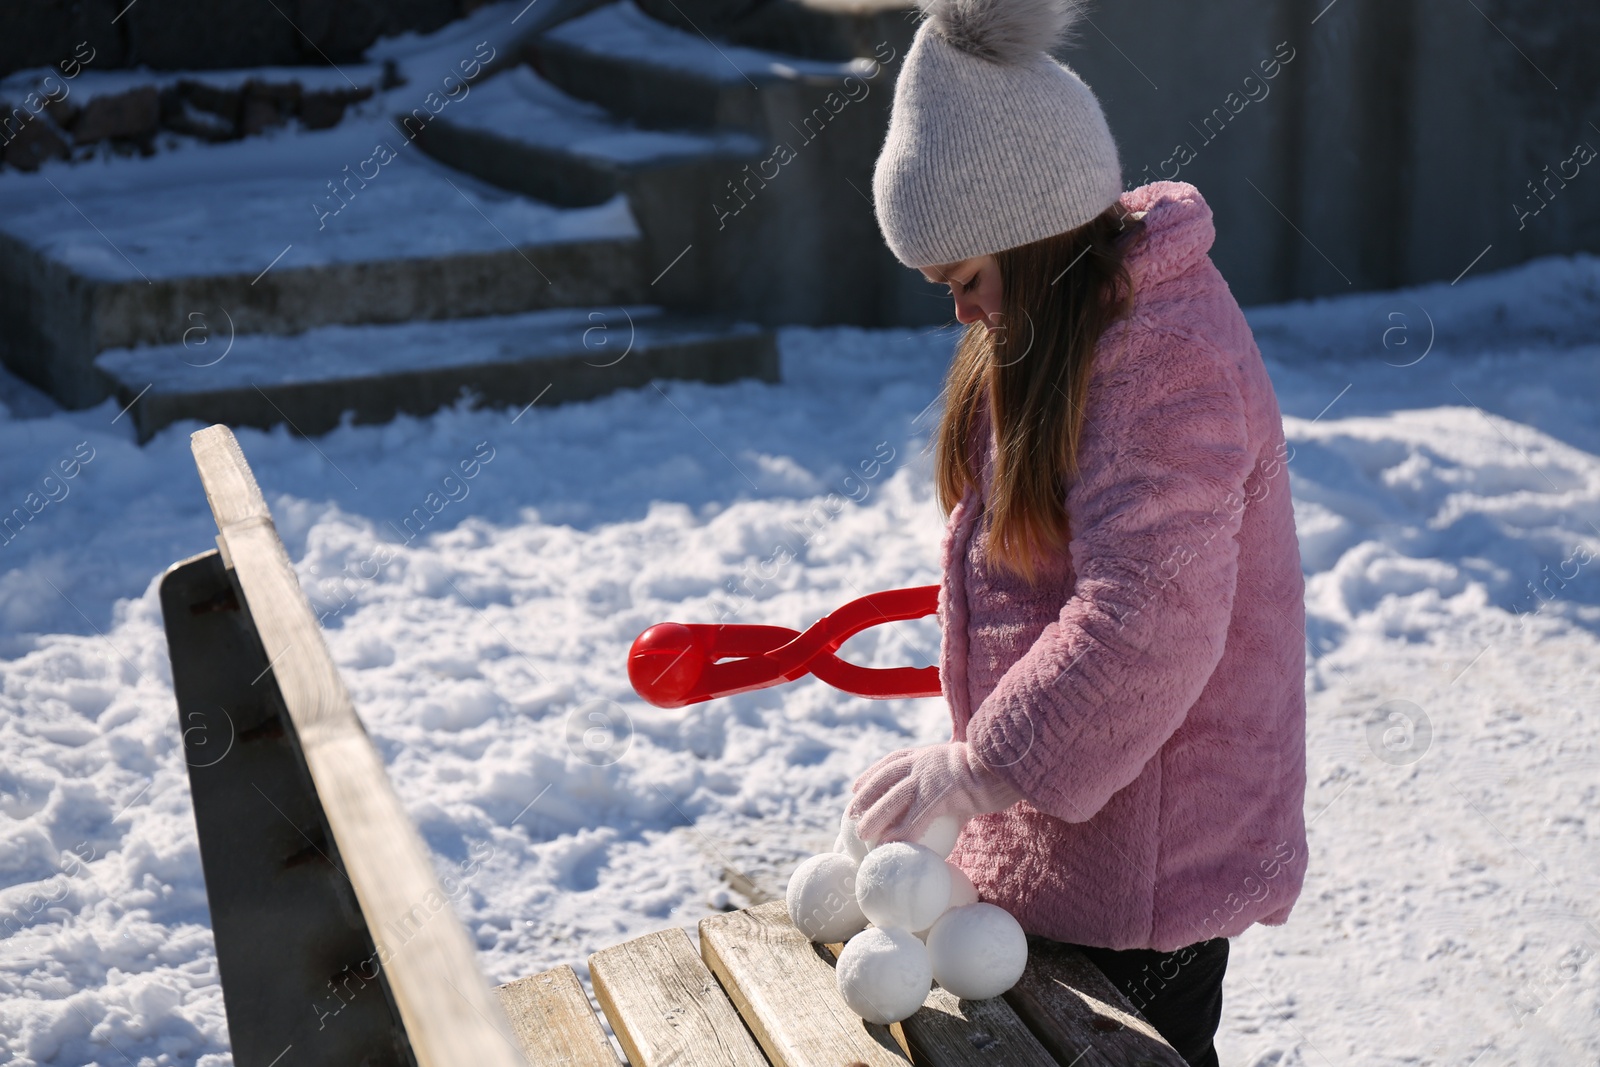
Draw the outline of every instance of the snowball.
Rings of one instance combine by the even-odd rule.
[[[870,850],[870,846],[857,836],[855,828],[856,822],[846,812],[841,814],[840,832],[835,845],[835,851],[847,854],[858,864],[862,861]]]
[[[856,877],[856,894],[863,913],[874,925],[913,931],[928,927],[947,909],[951,894],[951,878],[949,864],[932,850],[922,845],[894,841],[873,849],[861,863]]]
[[[1011,988],[1023,973],[1027,960],[1027,940],[1020,925],[1005,909],[981,902],[950,909],[934,924],[927,937],[926,946],[935,978],[944,989],[962,999],[983,999],[996,996]]]
[[[946,860],[951,871],[952,883],[951,897],[949,904],[950,908],[961,907],[978,902],[978,893],[971,880],[961,868]]]
[[[855,888],[857,865],[849,856],[836,853],[824,853],[805,859],[790,878],[786,895],[787,910],[794,925],[814,941],[822,943],[843,942],[866,928],[867,920],[856,899]]]
[[[946,865],[950,868],[951,880],[951,889],[950,900],[946,910],[977,902],[978,898],[977,892],[970,879],[963,870],[946,860]],[[925,943],[932,926],[936,924],[938,916],[936,916],[934,922],[923,928],[913,931]]]
[[[837,961],[836,976],[839,991],[848,1006],[865,1021],[882,1024],[896,1022],[914,1013],[924,1002],[930,990],[933,975],[926,947],[912,934],[902,929],[873,928],[856,935],[846,944]]]
[[[947,858],[953,850],[958,837],[963,827],[963,823],[952,816],[940,816],[932,821],[917,842],[929,848],[943,858]]]

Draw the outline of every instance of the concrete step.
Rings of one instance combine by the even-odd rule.
[[[651,241],[655,280],[668,254],[687,257],[657,287],[650,299],[769,323],[884,325],[928,321],[937,307],[922,277],[897,263],[882,242],[870,201],[871,172],[887,126],[893,80],[904,51],[887,44],[875,55],[841,62],[806,59],[708,39],[653,19],[632,0],[617,0],[548,30],[529,45],[530,65],[566,95],[595,103],[636,126],[675,131],[742,131],[763,145],[756,161],[713,167],[709,182],[688,171],[680,183],[642,181],[629,188],[630,201]],[[656,190],[680,190],[653,203],[647,197]]]
[[[383,325],[322,327],[291,336],[259,334],[236,337],[230,348],[176,344],[106,351],[94,363],[112,384],[142,443],[167,424],[186,419],[266,428],[282,423],[301,435],[321,434],[338,426],[346,411],[359,423],[387,421],[402,412],[422,416],[472,393],[478,406],[525,407],[591,398],[665,377],[725,382],[748,377],[778,382],[779,364],[774,334],[758,326],[717,317],[675,315],[649,305],[551,309],[523,314]]]
[[[600,105],[567,95],[524,65],[481,82],[466,100],[422,129],[415,140],[433,158],[499,186],[560,206],[591,206],[625,192],[633,174],[732,164],[733,169],[761,154],[764,144],[751,134],[729,130],[688,131],[638,128],[614,117]]]
[[[35,170],[47,159],[66,159],[82,163],[112,152],[128,156],[172,149],[173,133],[217,142],[257,136],[293,123],[320,130],[337,124],[349,109],[385,88],[385,68],[379,64],[363,63],[329,67],[267,67],[197,71],[153,71],[143,67],[127,70],[80,68],[67,86],[52,67],[33,68],[0,79],[0,114],[8,117],[1,160],[22,170]]]
[[[92,405],[109,394],[110,385],[93,366],[94,355],[106,349],[259,333],[293,333],[319,326],[506,314],[543,308],[638,303],[647,289],[639,228],[622,195],[582,208],[558,208],[485,185],[429,159],[382,115],[316,133],[290,133],[97,166],[48,165],[35,174],[0,174],[0,339],[0,355],[12,370],[71,408]]]
[[[903,54],[914,34],[920,9],[912,0],[762,0],[755,2],[681,4],[676,0],[637,0],[642,11],[670,25],[737,44],[810,58],[839,61],[873,54],[885,42]]]
[[[715,279],[707,271],[707,257],[714,246],[709,234],[716,217],[710,206],[727,195],[726,183],[764,156],[762,141],[747,133],[732,131],[670,131],[638,128],[615,118],[598,104],[569,97],[524,65],[496,75],[477,86],[464,101],[427,125],[415,138],[420,146],[439,161],[501,187],[561,206],[592,206],[625,195],[642,233],[645,273],[652,280],[650,300],[670,306],[700,302]]]
[[[876,63],[869,57],[844,61],[808,59],[714,40],[650,17],[631,0],[618,0],[559,25],[536,38],[529,46],[530,61],[540,74],[570,95],[599,103],[615,114],[647,127],[689,129],[734,128],[767,137],[772,133],[774,97],[788,97],[795,88],[811,89],[817,97],[843,86],[848,76],[859,81],[876,73]]]

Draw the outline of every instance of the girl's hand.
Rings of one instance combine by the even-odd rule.
[[[856,832],[864,842],[917,841],[935,818],[948,815],[963,823],[976,815],[1004,810],[1024,797],[996,771],[982,764],[965,742],[950,742],[923,747],[899,750],[877,761],[855,781],[848,816],[857,820]]]

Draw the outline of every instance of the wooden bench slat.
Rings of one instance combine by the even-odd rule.
[[[892,1027],[900,1031],[916,1063],[953,1067],[1055,1067],[1056,1061],[1004,999],[964,1000],[935,985],[919,1011]],[[843,943],[826,945],[836,960],[843,948]]]
[[[380,966],[419,1067],[467,1063],[475,1067],[525,1067],[497,998],[478,967],[474,947],[440,887],[423,842],[388,781],[382,761],[358,719],[255,480],[230,429],[219,424],[192,434],[192,451],[219,530],[218,543],[253,620],[336,846],[336,860],[349,880],[379,954]]]
[[[963,1000],[936,986],[922,1009],[901,1024],[911,1045],[913,1056],[918,1062],[956,1067],[978,1067],[982,1065],[1008,1065],[1012,1067],[1055,1067],[1056,1062],[1004,999]]]
[[[617,1057],[576,974],[570,966],[563,965],[498,987],[496,992],[524,1055],[533,1067],[560,1065],[564,1067],[620,1067]]]
[[[784,901],[773,902],[700,920],[701,953],[775,1067],[840,1067],[857,1062],[868,1067],[905,1067],[908,1057],[899,1029],[864,1022],[850,1010],[838,993],[832,963],[824,948],[811,942],[791,924]]]
[[[1028,966],[1019,982],[1003,996],[1061,1065],[1079,1061],[1135,1067],[1187,1067],[1183,1059],[1137,1011],[1120,990],[1082,953],[1067,945],[1030,936]],[[1091,1047],[1098,1056],[1084,1056]]]
[[[685,930],[675,928],[646,935],[593,954],[588,961],[596,995],[633,1067],[768,1067],[767,1061],[715,978],[697,954]]]
[[[1055,1061],[1004,999],[962,1000],[939,988],[933,989],[919,1012],[887,1028],[859,1020],[838,995],[833,960],[792,926],[782,901],[702,921],[702,949],[725,984],[738,989],[735,999],[775,1064],[785,1067],[838,1067],[854,1058],[866,1063],[903,1063],[907,1058],[930,1067],[1055,1067]],[[836,956],[843,946],[826,946]]]

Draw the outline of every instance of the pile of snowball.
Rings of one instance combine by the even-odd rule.
[[[848,1006],[866,1022],[885,1024],[902,1020],[922,1006],[934,981],[953,995],[970,1000],[994,997],[1011,988],[1023,973],[1027,959],[1027,939],[1018,921],[997,905],[980,902],[971,880],[947,859],[963,826],[950,816],[936,819],[917,843],[894,842],[873,846],[857,837],[853,820],[844,815],[834,851],[813,856],[798,866],[789,883],[785,900],[792,922],[815,943],[845,943],[836,965],[837,987]]]

